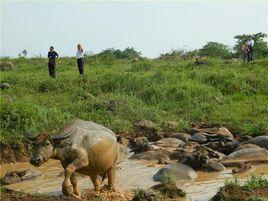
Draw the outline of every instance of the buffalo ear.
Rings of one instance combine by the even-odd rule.
[[[52,143],[57,143],[61,141],[62,140],[66,139],[70,137],[72,133],[70,131],[69,133],[62,135],[55,135],[51,137],[51,140],[54,142]]]

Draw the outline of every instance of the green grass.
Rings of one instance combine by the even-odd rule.
[[[252,175],[250,179],[243,185],[243,189],[248,190],[250,191],[255,189],[258,188],[268,188],[268,180],[259,175]]]
[[[57,70],[57,78],[51,80],[48,76],[46,60],[41,58],[27,59],[11,59],[15,69],[7,72],[1,72],[1,82],[9,82],[13,86],[6,90],[1,90],[1,115],[0,141],[5,143],[22,141],[29,132],[36,134],[47,131],[53,134],[67,121],[76,118],[91,120],[104,125],[116,132],[133,132],[133,122],[142,119],[150,120],[156,123],[164,130],[164,122],[175,121],[179,122],[178,131],[186,131],[190,129],[190,123],[202,121],[209,125],[225,126],[235,133],[243,135],[262,135],[264,128],[268,126],[268,59],[258,60],[251,64],[244,64],[240,62],[225,62],[221,60],[210,60],[210,65],[196,67],[192,61],[175,61],[147,60],[132,64],[130,60],[96,61],[86,58],[85,77],[79,77],[75,58],[59,58]],[[108,100],[116,100],[113,106],[109,105]]]
[[[233,179],[229,181],[225,180],[225,185],[219,189],[218,196],[217,196],[221,201],[234,200],[245,200],[244,197],[246,196],[245,193],[250,192],[250,195],[247,200],[250,201],[262,201],[267,200],[268,197],[264,195],[263,197],[254,192],[258,189],[268,189],[268,180],[261,175],[251,175],[251,177],[243,184],[239,183],[236,177]],[[217,200],[217,198],[215,198],[211,200]],[[228,193],[232,192],[231,193],[231,194]],[[236,192],[236,194],[233,193]]]

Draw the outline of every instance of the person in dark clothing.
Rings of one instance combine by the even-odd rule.
[[[77,51],[76,55],[78,68],[80,76],[84,75],[84,60],[83,49],[80,43],[79,45],[78,43],[77,47]]]
[[[49,76],[53,78],[57,77],[56,76],[56,58],[58,58],[58,55],[56,51],[54,51],[54,47],[52,46],[51,46],[48,53],[48,64]]]

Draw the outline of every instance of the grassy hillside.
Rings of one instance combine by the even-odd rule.
[[[164,122],[175,121],[179,123],[175,131],[182,131],[190,128],[190,123],[203,121],[208,124],[225,125],[234,132],[241,134],[260,135],[264,133],[264,128],[268,126],[268,59],[258,60],[251,64],[245,64],[241,62],[217,60],[209,60],[210,65],[196,66],[193,61],[178,61],[144,60],[133,63],[127,60],[116,61],[110,60],[100,61],[87,58],[85,68],[86,76],[79,78],[76,63],[76,59],[72,58],[59,58],[56,79],[48,78],[46,59],[10,59],[14,66],[14,70],[1,72],[1,82],[9,82],[12,88],[1,90],[1,131],[0,142],[15,142],[23,139],[28,132],[35,134],[46,131],[54,134],[68,119],[78,118],[95,121],[108,127],[116,132],[133,131],[133,122],[142,119],[150,120],[158,124],[165,131]]]

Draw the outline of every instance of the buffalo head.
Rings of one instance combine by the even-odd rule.
[[[32,143],[33,141],[34,149],[34,153],[30,161],[31,164],[38,167],[48,160],[56,155],[56,144],[60,142],[60,141],[68,138],[69,136],[70,138],[71,133],[69,133],[63,136],[62,135],[58,136],[52,136],[52,137],[48,134],[44,133],[46,134],[41,134],[36,137],[28,137],[28,138]]]

